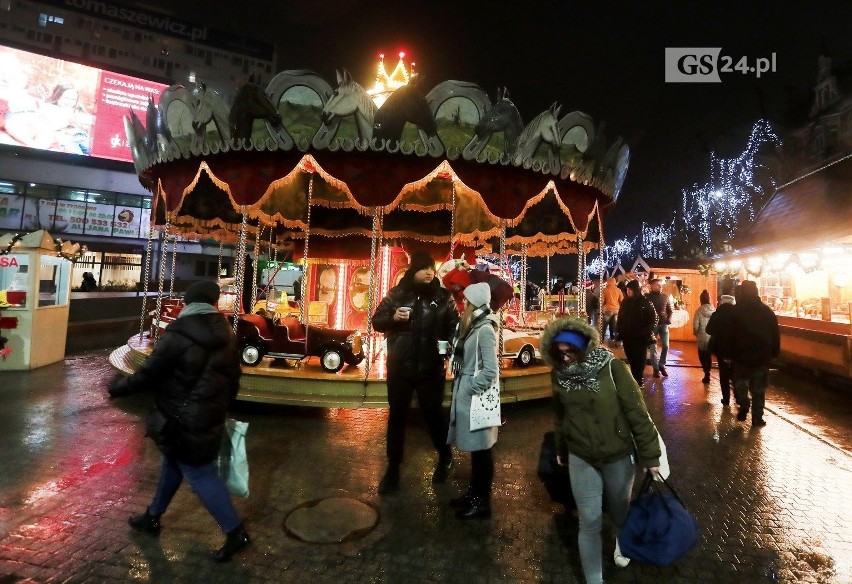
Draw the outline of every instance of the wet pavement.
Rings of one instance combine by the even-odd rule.
[[[105,385],[112,374],[105,351],[67,357],[66,361],[29,372],[0,372],[0,582],[450,582],[583,582],[576,547],[577,522],[549,499],[535,472],[542,433],[552,425],[548,400],[505,405],[506,424],[495,448],[496,467],[493,520],[459,523],[447,505],[469,479],[469,458],[458,453],[449,483],[433,487],[430,480],[434,456],[423,423],[411,416],[401,492],[381,499],[374,489],[384,470],[385,410],[314,409],[239,403],[233,416],[249,422],[248,442],[251,467],[251,496],[236,501],[254,545],[228,565],[213,564],[207,554],[223,540],[215,524],[185,485],[164,517],[160,538],[131,533],[126,518],[145,509],[154,489],[160,458],[151,441],[143,439],[147,395],[109,401]],[[633,564],[621,570],[611,560],[614,533],[605,524],[605,577],[608,582],[790,582],[851,583],[852,571],[852,396],[807,378],[773,370],[767,400],[766,427],[757,430],[735,420],[735,409],[721,406],[716,370],[709,387],[700,383],[701,370],[694,366],[694,346],[674,344],[668,378],[647,380],[644,391],[649,408],[667,443],[674,485],[701,524],[701,542],[674,566],[658,568]],[[283,525],[290,512],[312,500],[339,497],[365,502],[379,511],[378,525],[364,537],[339,544],[309,544],[288,535]]]

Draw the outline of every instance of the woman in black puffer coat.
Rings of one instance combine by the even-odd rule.
[[[241,370],[234,336],[228,320],[215,308],[220,289],[214,282],[200,282],[190,286],[184,297],[185,307],[176,320],[169,324],[152,353],[132,376],[118,379],[111,384],[109,394],[114,397],[150,390],[155,391],[155,409],[149,418],[148,433],[165,456],[158,486],[152,502],[143,514],[131,517],[128,523],[136,530],[158,535],[160,529],[160,519],[185,477],[227,537],[226,542],[213,556],[218,561],[227,561],[235,553],[248,545],[249,540],[226,489],[216,471],[215,463],[221,444],[228,407],[237,395]]]

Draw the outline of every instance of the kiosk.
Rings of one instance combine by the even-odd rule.
[[[0,239],[0,252],[8,249],[8,253],[0,253],[0,334],[8,339],[6,347],[12,351],[0,359],[0,370],[28,370],[59,361],[64,358],[69,316],[69,296],[72,262],[62,257],[50,235],[42,229],[21,237],[8,235]]]

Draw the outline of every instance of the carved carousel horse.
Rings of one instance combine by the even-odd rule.
[[[247,142],[251,139],[254,120],[263,119],[273,127],[278,128],[282,127],[282,118],[279,112],[265,93],[262,88],[250,81],[242,86],[237,93],[232,107],[229,114],[229,125],[232,137],[238,140],[244,138]]]
[[[503,148],[503,154],[510,154],[515,150],[517,142],[523,128],[523,123],[520,115],[516,107],[509,98],[507,89],[499,89],[494,103],[485,113],[476,126],[474,139],[464,148],[463,156],[467,161],[476,158],[485,147],[494,133],[503,132],[504,139]]]
[[[519,137],[513,156],[513,164],[520,166],[527,160],[534,156],[539,146],[543,142],[549,145],[548,156],[551,169],[559,169],[559,149],[561,145],[558,124],[558,116],[561,108],[555,101],[551,107],[538,115],[528,124]]]
[[[157,151],[163,152],[167,152],[172,139],[171,133],[163,118],[162,114],[155,103],[152,95],[149,95],[146,117],[145,140],[146,148],[150,156],[153,157]]]
[[[426,145],[429,137],[437,136],[437,126],[426,101],[419,89],[420,76],[416,76],[407,84],[395,90],[387,99],[375,114],[373,136],[384,140],[399,141],[401,137],[406,122],[410,122],[417,126],[422,142]]]
[[[123,120],[125,132],[135,166],[138,172],[145,170],[151,165],[151,158],[149,155],[146,140],[146,129],[139,118],[131,108],[128,115],[124,116]]]
[[[229,142],[231,136],[228,118],[228,108],[217,94],[212,90],[207,88],[205,83],[201,83],[197,89],[193,92],[195,100],[195,109],[192,120],[192,126],[195,132],[192,138],[191,150],[200,150],[204,143],[208,124],[212,121],[215,125],[221,138],[222,142]]]
[[[373,126],[377,108],[368,94],[360,85],[352,80],[348,71],[344,69],[342,73],[337,72],[337,78],[338,86],[324,105],[321,116],[322,125],[313,142],[325,140],[327,133],[335,134],[341,117],[354,116],[359,138],[368,141],[372,139]]]

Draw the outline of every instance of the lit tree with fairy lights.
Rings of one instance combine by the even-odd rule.
[[[756,214],[776,187],[776,181],[761,161],[760,152],[767,144],[776,147],[780,145],[780,141],[767,120],[760,120],[753,125],[745,150],[739,156],[732,158],[720,158],[715,153],[711,154],[709,179],[704,185],[694,184],[691,189],[683,189],[682,207],[669,222],[657,225],[643,224],[641,236],[641,253],[646,258],[697,257],[711,255],[724,251],[738,236],[741,229],[753,221]]]

